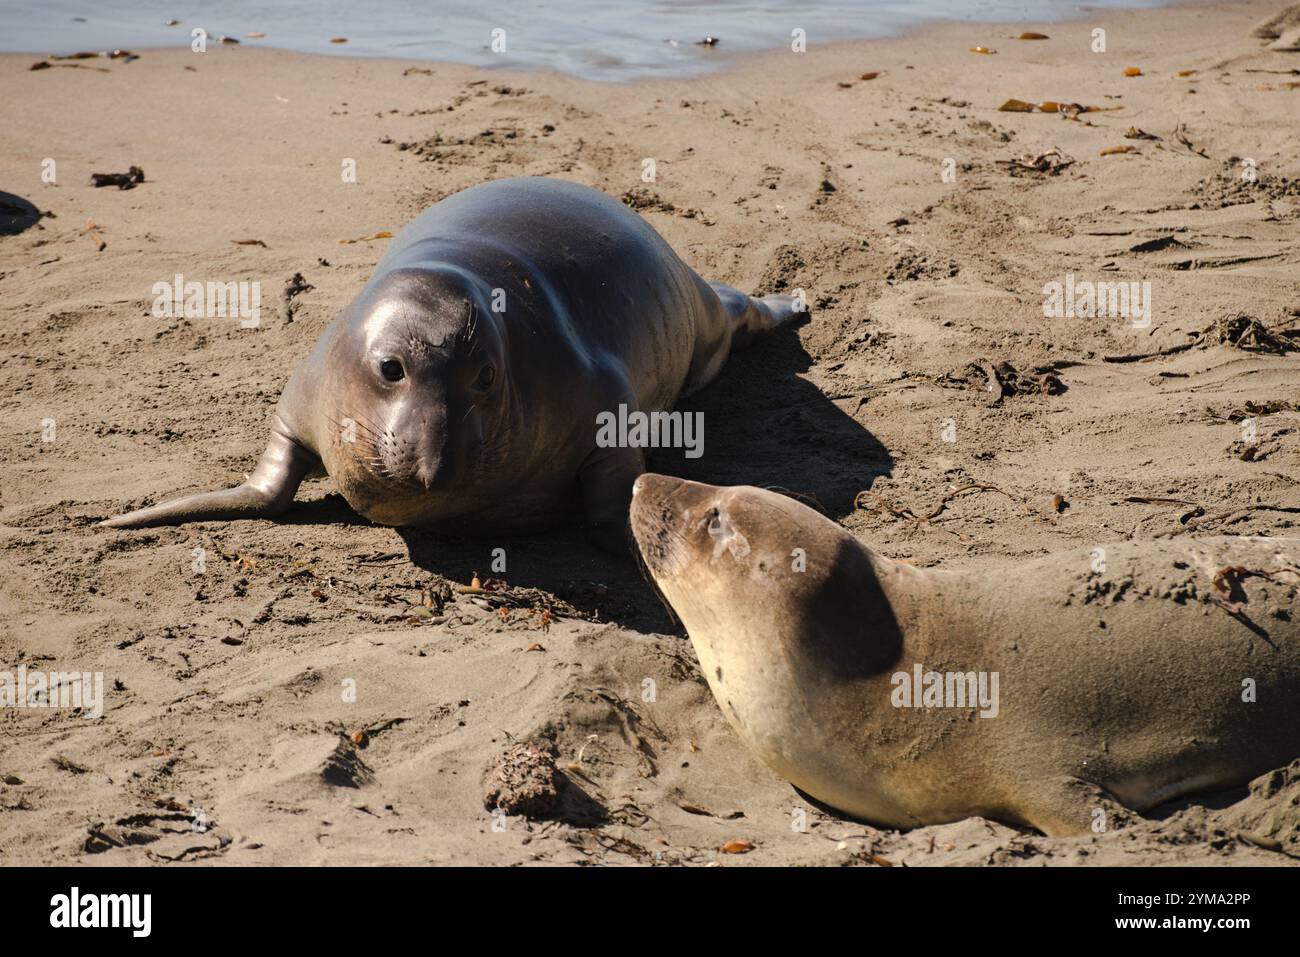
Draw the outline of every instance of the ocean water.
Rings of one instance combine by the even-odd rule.
[[[120,48],[189,47],[193,28],[239,39],[243,45],[264,45],[302,52],[345,56],[392,57],[528,68],[546,67],[592,79],[618,81],[654,75],[690,75],[718,67],[718,51],[748,51],[787,47],[796,28],[805,31],[809,48],[820,42],[894,35],[924,21],[940,19],[1022,22],[1075,18],[1090,9],[1158,6],[1163,0],[1094,0],[1085,6],[1065,0],[815,0],[803,4],[774,0],[433,0],[143,0],[0,0],[0,51],[49,55]],[[717,47],[698,45],[708,35],[719,39]],[[265,38],[248,39],[248,32],[263,32]],[[330,43],[332,37],[347,37],[346,44]]]

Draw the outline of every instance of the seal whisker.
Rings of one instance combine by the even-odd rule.
[[[378,434],[388,434],[388,429],[382,427],[364,414],[357,412],[348,417],[359,423],[363,423],[369,427]]]
[[[345,416],[341,421],[330,416],[326,418],[338,433],[352,431],[371,440],[383,438],[384,437],[363,422],[351,417]]]
[[[386,443],[390,442],[393,434],[387,429],[379,426],[371,420],[367,419],[364,415],[358,415],[346,417],[355,425],[357,431],[368,436],[374,440]]]
[[[478,310],[476,305],[472,300],[468,302],[469,313],[460,338],[464,343],[474,343],[477,329]],[[470,355],[472,355],[474,350],[471,350]]]
[[[340,435],[350,430],[354,435],[352,441],[340,443],[348,447],[350,460],[363,467],[377,479],[387,484],[397,481],[387,464],[379,446],[387,441],[387,436],[376,432],[374,427],[363,417],[345,416],[339,418],[332,414],[327,413],[326,418],[336,431],[335,435]]]

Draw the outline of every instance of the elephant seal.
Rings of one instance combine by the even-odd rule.
[[[728,286],[702,280],[644,220],[620,202],[579,184],[544,178],[515,178],[484,183],[438,202],[402,230],[357,298],[335,319],[284,388],[271,423],[271,438],[253,473],[237,488],[192,495],[110,519],[100,524],[123,527],[276,516],[289,506],[302,479],[324,471],[357,513],[386,526],[422,525],[465,533],[524,528],[583,513],[606,545],[626,547],[626,519],[632,481],[644,470],[644,449],[598,443],[597,416],[625,411],[651,414],[670,409],[681,395],[709,383],[732,351],[792,317],[802,306],[791,296],[750,297]]]
[[[878,556],[833,522],[786,496],[750,487],[722,488],[646,473],[635,484],[630,523],[647,570],[689,633],[716,701],[744,742],[777,773],[830,807],[880,825],[907,828],[979,815],[1060,836],[1101,829],[1176,797],[1240,784],[1300,756],[1300,539],[1184,538],[1056,554],[991,570],[953,571],[918,568]]]

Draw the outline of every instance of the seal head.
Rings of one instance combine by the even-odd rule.
[[[348,504],[367,518],[386,525],[430,524],[472,509],[475,489],[493,485],[512,436],[511,387],[504,328],[495,318],[478,283],[461,271],[448,267],[398,270],[382,275],[352,306],[361,313],[358,321],[344,323],[324,355],[322,394],[333,399],[326,413],[332,430],[320,453]]]
[[[792,498],[751,487],[717,487],[647,472],[634,483],[630,523],[648,571],[689,632],[715,699],[737,732],[778,773],[824,802],[876,820],[909,819],[877,782],[856,779],[863,770],[835,760],[847,741],[860,741],[871,716],[861,686],[886,682],[903,646],[901,633],[879,579],[891,570],[842,530]],[[887,693],[877,697],[881,708],[887,708]],[[854,707],[834,705],[852,699]]]

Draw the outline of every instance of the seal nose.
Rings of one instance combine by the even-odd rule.
[[[449,444],[446,423],[447,419],[445,406],[440,401],[431,403],[430,407],[420,413],[414,441],[414,483],[428,493],[436,487],[445,485],[453,478],[455,451]]]
[[[658,493],[661,497],[671,490],[686,484],[682,479],[655,473],[645,472],[638,476],[635,480],[632,487],[632,493],[634,501],[638,496],[652,497]]]

